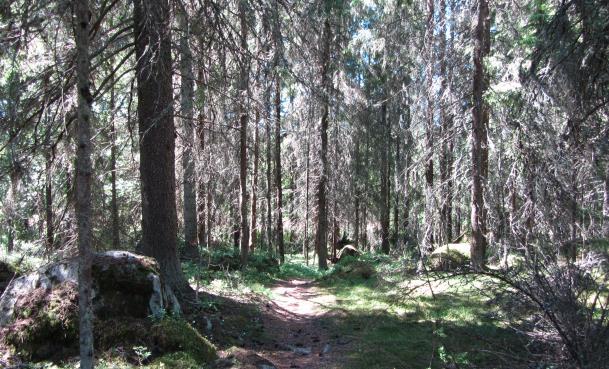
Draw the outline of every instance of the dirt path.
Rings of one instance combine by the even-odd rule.
[[[328,316],[332,307],[335,303],[335,296],[325,293],[309,281],[303,280],[292,280],[279,283],[272,288],[272,300],[263,307],[263,323],[266,335],[272,340],[258,354],[268,360],[278,369],[320,369],[341,368],[340,359],[347,349],[345,344],[337,344],[337,340],[325,326],[323,318]]]

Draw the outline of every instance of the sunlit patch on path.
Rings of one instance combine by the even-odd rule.
[[[336,302],[335,296],[323,291],[310,281],[304,280],[291,280],[280,282],[271,288],[272,299],[263,307],[263,322],[266,333],[271,340],[270,347],[265,347],[259,354],[273,363],[277,369],[304,369],[341,368],[340,359],[346,347],[338,347],[324,323],[324,318]]]

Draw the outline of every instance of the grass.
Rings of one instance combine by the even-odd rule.
[[[488,304],[488,298],[481,294],[477,283],[457,277],[431,281],[403,275],[396,277],[395,265],[380,260],[376,264],[377,269],[394,270],[394,275],[383,273],[378,274],[403,282],[399,283],[380,278],[364,278],[332,279],[323,283],[323,290],[336,296],[335,314],[325,320],[339,341],[351,342],[355,347],[348,355],[346,368],[443,368],[449,365],[462,367],[503,368],[515,368],[525,364],[513,353],[526,353],[521,337],[507,327],[506,322],[497,319],[498,313],[494,307]]]

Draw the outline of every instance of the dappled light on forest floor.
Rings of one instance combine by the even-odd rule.
[[[291,280],[277,284],[271,289],[272,295],[272,303],[276,305],[279,309],[284,311],[292,315],[308,318],[320,316],[326,312],[329,306],[333,305],[337,302],[335,296],[326,293],[313,286],[310,281],[302,280]]]

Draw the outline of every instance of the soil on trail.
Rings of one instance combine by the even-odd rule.
[[[268,360],[278,369],[320,369],[341,368],[341,358],[347,349],[347,345],[331,333],[325,324],[332,314],[332,309],[335,302],[335,296],[325,293],[308,280],[291,280],[278,283],[272,289],[272,299],[262,307],[262,321],[266,335],[272,342],[266,342],[257,354]]]

